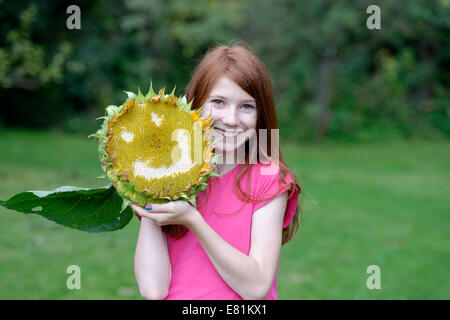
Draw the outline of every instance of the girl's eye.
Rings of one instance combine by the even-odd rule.
[[[254,106],[249,104],[244,104],[242,107],[247,110],[255,109],[254,108]]]
[[[211,101],[213,103],[217,105],[222,105],[223,103],[223,101],[218,99],[215,99]]]

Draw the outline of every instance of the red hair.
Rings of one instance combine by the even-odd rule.
[[[194,71],[186,90],[187,101],[192,101],[192,110],[198,109],[203,105],[216,82],[220,77],[225,76],[232,80],[256,100],[257,117],[256,130],[256,146],[259,146],[259,129],[267,129],[267,149],[262,151],[264,159],[260,158],[258,152],[258,162],[269,160],[280,167],[280,178],[283,184],[273,197],[265,199],[250,199],[250,174],[247,180],[247,193],[242,190],[240,181],[251,165],[249,160],[250,148],[248,140],[246,144],[245,162],[238,173],[234,186],[234,190],[239,199],[246,202],[259,202],[274,198],[283,187],[289,191],[289,198],[297,191],[302,191],[298,184],[295,176],[283,160],[278,146],[276,146],[277,157],[271,155],[272,145],[271,129],[279,129],[275,107],[273,91],[271,80],[262,62],[245,46],[241,44],[231,46],[220,45],[209,50]],[[291,222],[283,231],[283,244],[292,239],[298,229],[298,216],[301,209],[300,203]],[[184,226],[166,226],[162,229],[169,235],[176,238],[181,238],[187,230]],[[287,184],[284,179],[288,174],[295,182]]]

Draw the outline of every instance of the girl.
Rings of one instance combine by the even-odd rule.
[[[175,201],[164,204],[149,204],[144,208],[132,205],[141,222],[135,255],[135,273],[141,295],[147,299],[209,300],[228,299],[277,299],[276,276],[281,245],[290,240],[297,230],[299,188],[294,176],[282,159],[278,146],[272,139],[271,129],[278,129],[271,82],[262,62],[247,48],[241,45],[229,46],[219,46],[209,51],[197,67],[187,88],[187,100],[193,100],[192,109],[196,109],[203,105],[203,113],[212,115],[213,125],[212,136],[220,138],[215,144],[215,152],[220,157],[215,170],[222,176],[211,178],[208,182],[208,188],[197,196],[197,209],[184,201]],[[261,148],[257,161],[251,161],[252,150],[260,144],[261,133],[267,128],[267,148]],[[237,151],[242,151],[246,161],[236,161]],[[274,148],[277,156],[271,154]],[[269,159],[271,163],[262,164]]]

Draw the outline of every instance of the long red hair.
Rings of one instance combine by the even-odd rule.
[[[267,149],[261,151],[265,158],[261,160],[258,153],[258,162],[269,160],[280,167],[280,177],[283,184],[280,188],[286,188],[289,192],[289,198],[297,191],[302,191],[293,172],[288,167],[284,161],[278,146],[276,146],[278,154],[275,158],[271,153],[272,147],[272,140],[271,129],[279,129],[275,107],[272,83],[264,65],[251,51],[248,47],[240,43],[232,46],[219,45],[209,50],[194,71],[186,90],[187,101],[192,101],[191,110],[198,109],[203,105],[216,82],[220,77],[225,76],[232,80],[256,100],[257,117],[256,130],[256,145],[260,146],[259,129],[267,129]],[[251,165],[249,159],[251,148],[247,140],[246,145],[245,162],[241,167],[234,184],[234,190],[239,199],[246,202],[257,202],[269,199],[251,199],[249,194],[250,188],[250,174],[247,175],[247,193],[241,187],[241,180]],[[283,229],[282,244],[292,239],[298,229],[298,218],[301,207],[299,203],[290,225]],[[169,235],[176,238],[180,238],[188,231],[184,226],[163,226],[164,231]],[[283,180],[288,175],[293,178],[294,183],[287,183]]]

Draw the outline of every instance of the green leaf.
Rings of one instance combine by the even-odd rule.
[[[213,177],[221,177],[221,175],[217,173],[217,172],[213,170],[214,171],[211,171],[208,175],[207,174],[208,178]]]
[[[183,96],[178,100],[177,105],[180,106],[187,104],[186,96]]]
[[[27,214],[37,214],[42,216],[63,226],[89,232],[102,232],[113,231],[121,229],[127,225],[133,216],[133,212],[130,207],[122,208],[123,201],[111,184],[105,187],[92,189],[69,186],[64,186],[51,191],[29,191],[18,193],[6,201],[0,201],[0,205],[6,208]]]
[[[160,99],[161,102],[165,102],[166,98],[165,93],[164,95],[165,90],[165,86],[163,89],[162,87],[162,91]]]
[[[174,96],[175,94],[176,86],[175,86],[172,91],[169,95],[170,96]]]
[[[119,113],[119,107],[118,107],[114,105],[110,105],[108,106],[107,106],[106,110],[108,118],[109,117],[111,117]]]
[[[136,94],[132,92],[128,91],[123,91],[127,94],[127,98],[125,102],[126,103],[134,99],[135,97],[136,99]]]
[[[145,101],[146,98],[145,97],[140,90],[140,88],[138,88],[138,94],[135,99],[136,99],[136,103],[140,103]]]
[[[190,202],[194,207],[195,209],[196,207],[196,197],[195,195],[193,196],[186,201]]]
[[[191,103],[178,105],[179,109],[180,109],[185,112],[187,113],[191,113],[191,110],[190,110],[192,102]]]
[[[148,91],[146,95],[145,96],[146,99],[149,99],[157,95],[154,91],[152,85],[152,81],[150,81],[150,86]]]

